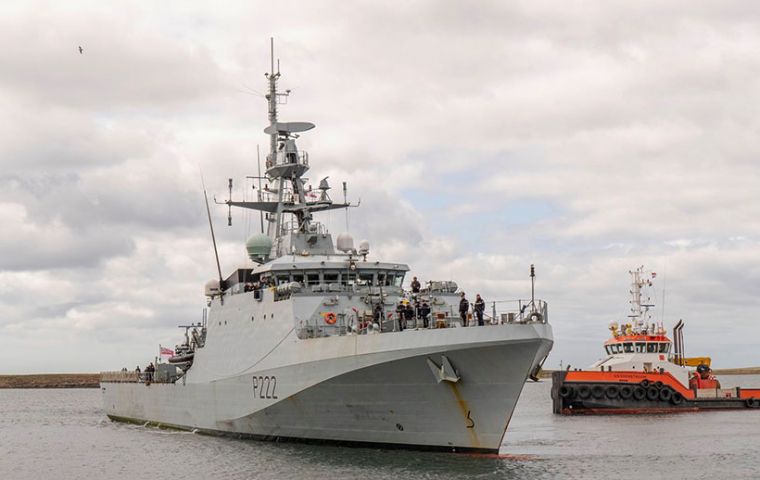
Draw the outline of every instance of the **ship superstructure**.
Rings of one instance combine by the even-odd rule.
[[[263,211],[262,232],[249,238],[245,245],[251,263],[205,284],[208,312],[202,324],[186,325],[186,339],[174,356],[148,376],[131,372],[104,373],[101,383],[105,412],[113,419],[262,439],[341,442],[432,449],[497,452],[525,380],[540,368],[553,343],[546,302],[532,298],[501,303],[491,302],[485,312],[486,326],[466,328],[473,315],[460,312],[461,292],[453,281],[431,281],[414,293],[403,290],[408,265],[372,259],[368,241],[355,242],[349,234],[340,234],[334,243],[331,235],[313,214],[351,206],[345,198],[341,204],[332,201],[327,177],[311,188],[303,176],[311,168],[309,156],[296,145],[299,135],[315,128],[309,122],[279,122],[277,102],[290,92],[278,92],[279,68],[273,66],[267,76],[269,154],[256,201],[226,200],[225,205]]]

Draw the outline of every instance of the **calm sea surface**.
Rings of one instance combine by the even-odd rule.
[[[395,480],[457,478],[573,478],[596,479],[634,478],[655,479],[760,479],[760,411],[733,411],[644,416],[564,417],[552,415],[549,394],[550,382],[527,384],[502,446],[502,458],[456,454],[429,453],[271,443],[220,438],[113,423],[101,414],[99,390],[0,390],[0,480],[31,479],[114,479],[279,479],[288,478]],[[726,376],[721,378],[725,387],[736,385],[760,386],[760,376]]]

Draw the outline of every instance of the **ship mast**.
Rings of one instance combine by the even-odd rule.
[[[279,66],[279,59],[278,64],[277,72],[275,72],[274,58],[274,38],[270,37],[270,72],[265,74],[269,85],[269,90],[266,96],[268,103],[268,115],[270,130],[270,146],[269,163],[274,163],[277,155],[278,139],[277,123],[278,117],[277,110],[278,96],[281,95],[287,97],[289,91],[284,94],[277,93],[277,82],[280,77]],[[275,250],[274,257],[280,256],[281,242],[281,237],[280,233],[282,220],[283,208],[283,196],[285,184],[285,178],[281,176],[278,180],[277,193],[278,197],[277,206],[275,213],[274,230],[273,231],[271,217],[267,229],[267,235],[272,239]]]
[[[270,71],[264,74],[268,81],[268,91],[265,97],[268,104],[268,118],[269,124],[263,131],[270,136],[270,151],[266,158],[265,178],[271,182],[261,191],[258,201],[232,201],[232,188],[230,179],[230,199],[223,203],[232,206],[259,210],[268,213],[268,222],[266,235],[271,241],[272,248],[269,257],[276,258],[286,253],[283,244],[284,237],[288,235],[315,235],[320,229],[319,225],[312,225],[312,213],[316,212],[349,207],[349,203],[334,204],[327,193],[330,188],[326,178],[322,179],[316,190],[320,192],[318,198],[311,197],[308,201],[303,178],[304,173],[309,170],[309,160],[307,152],[299,150],[296,143],[300,133],[313,129],[315,125],[309,122],[278,122],[278,104],[285,103],[291,91],[286,89],[284,93],[278,92],[278,82],[280,78],[279,59],[275,67],[274,46],[274,38],[270,40]],[[289,225],[284,222],[284,214],[291,214],[294,218],[293,223]],[[310,243],[300,251],[309,250]]]
[[[651,298],[649,297],[644,298],[642,291],[643,287],[652,287],[652,281],[645,274],[643,265],[641,267],[629,272],[632,278],[630,294],[631,313],[628,317],[632,319],[632,327],[638,334],[647,329],[647,322],[650,318],[649,309],[655,305],[650,303]],[[643,299],[647,303],[642,303]]]

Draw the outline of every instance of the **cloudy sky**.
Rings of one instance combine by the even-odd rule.
[[[717,367],[759,365],[760,311],[760,115],[760,4],[753,2],[461,2],[447,1],[373,2],[1,2],[0,6],[0,245],[0,373],[96,371],[146,363],[160,344],[175,345],[181,332],[175,325],[200,320],[204,301],[202,286],[216,274],[200,186],[200,171],[210,192],[225,198],[227,177],[236,178],[235,196],[251,195],[243,177],[256,173],[256,143],[267,148],[265,82],[270,35],[275,37],[285,87],[293,93],[280,118],[317,123],[299,142],[310,153],[314,180],[329,175],[334,187],[348,180],[350,198],[362,205],[350,213],[349,228],[356,238],[369,238],[376,258],[410,263],[420,279],[454,279],[470,294],[480,291],[487,300],[529,297],[529,264],[537,265],[537,294],[549,301],[556,342],[547,365],[588,365],[600,356],[608,321],[625,319],[628,309],[628,270],[641,265],[658,273],[654,301],[668,326],[684,318],[687,354],[711,355]],[[258,218],[235,212],[232,227],[225,227],[225,208],[213,209],[225,272],[245,262],[243,241],[257,229]],[[321,218],[337,233],[347,228],[343,212]]]

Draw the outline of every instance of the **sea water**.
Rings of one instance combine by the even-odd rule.
[[[0,480],[45,479],[288,479],[292,478],[394,480],[468,478],[562,479],[566,478],[601,479],[632,478],[657,479],[760,479],[760,409],[658,415],[573,417],[558,416],[551,413],[550,382],[527,383],[498,456],[472,455],[274,443],[209,436],[112,422],[102,414],[99,389],[0,390]],[[723,376],[724,388],[735,385],[760,386],[760,376]]]

